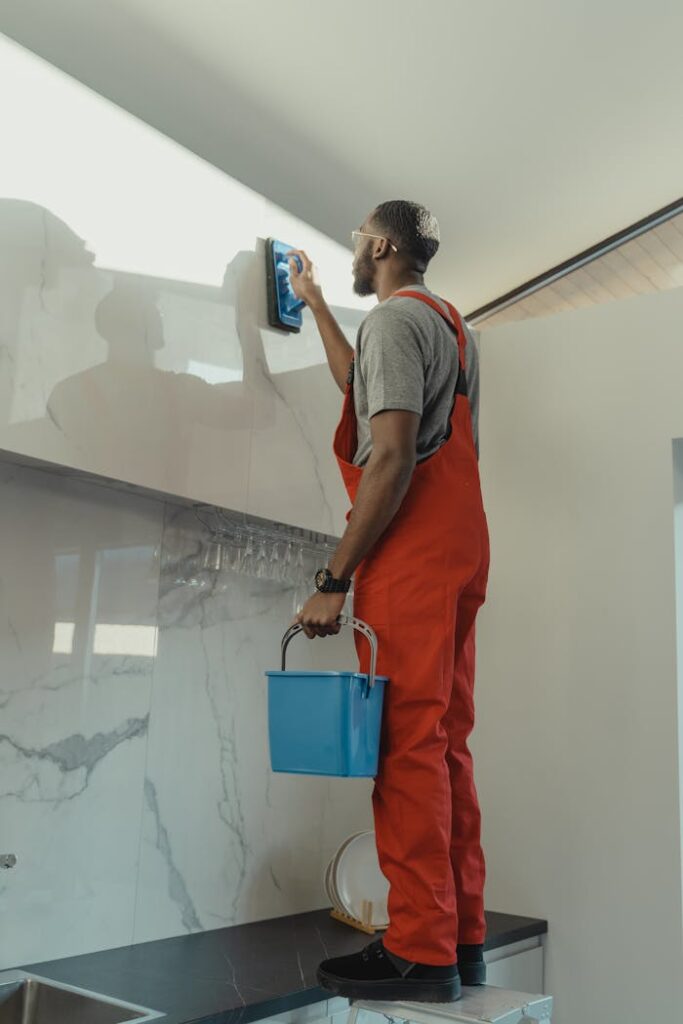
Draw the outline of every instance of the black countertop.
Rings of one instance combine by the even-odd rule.
[[[23,970],[166,1013],[163,1024],[241,1024],[331,998],[316,982],[316,968],[322,959],[356,951],[373,939],[331,918],[328,911],[316,911],[24,966]],[[493,949],[547,932],[547,921],[487,911],[488,936],[484,949]]]

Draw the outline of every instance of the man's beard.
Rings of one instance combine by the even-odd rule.
[[[354,270],[354,280],[353,289],[355,294],[362,297],[368,296],[375,293],[373,278],[374,278],[374,264],[368,247],[359,257]]]

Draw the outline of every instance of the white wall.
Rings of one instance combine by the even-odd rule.
[[[557,998],[557,1024],[600,1020],[603,1024],[680,1019],[683,1005],[679,756],[674,561],[672,439],[683,437],[683,289],[482,331],[481,471],[491,529],[492,563],[489,597],[479,629],[478,724],[474,745],[488,863],[487,906],[549,919],[545,989]]]
[[[674,494],[675,572],[678,687],[678,754],[681,783],[679,793],[680,802],[681,846],[682,861],[681,874],[683,878],[683,439],[679,438],[673,442],[674,470]],[[683,890],[682,892],[681,915],[683,920]]]
[[[325,532],[341,532],[348,505],[331,452],[331,438],[342,400],[327,367],[322,344],[308,312],[301,335],[285,335],[266,326],[264,238],[271,235],[307,249],[319,265],[326,294],[350,340],[369,302],[353,296],[350,252],[14,43],[0,36],[0,92],[15,99],[0,110],[3,157],[0,163],[0,449]]]

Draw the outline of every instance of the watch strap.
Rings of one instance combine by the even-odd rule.
[[[351,579],[345,580],[335,578],[329,569],[322,569],[316,575],[316,589],[322,593],[346,593],[350,590],[352,581]],[[323,573],[325,577],[324,582],[320,583],[318,578]]]

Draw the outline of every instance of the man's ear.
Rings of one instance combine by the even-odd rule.
[[[378,260],[386,258],[391,252],[389,241],[383,238],[381,239],[376,239],[375,246],[373,252],[373,258]]]

